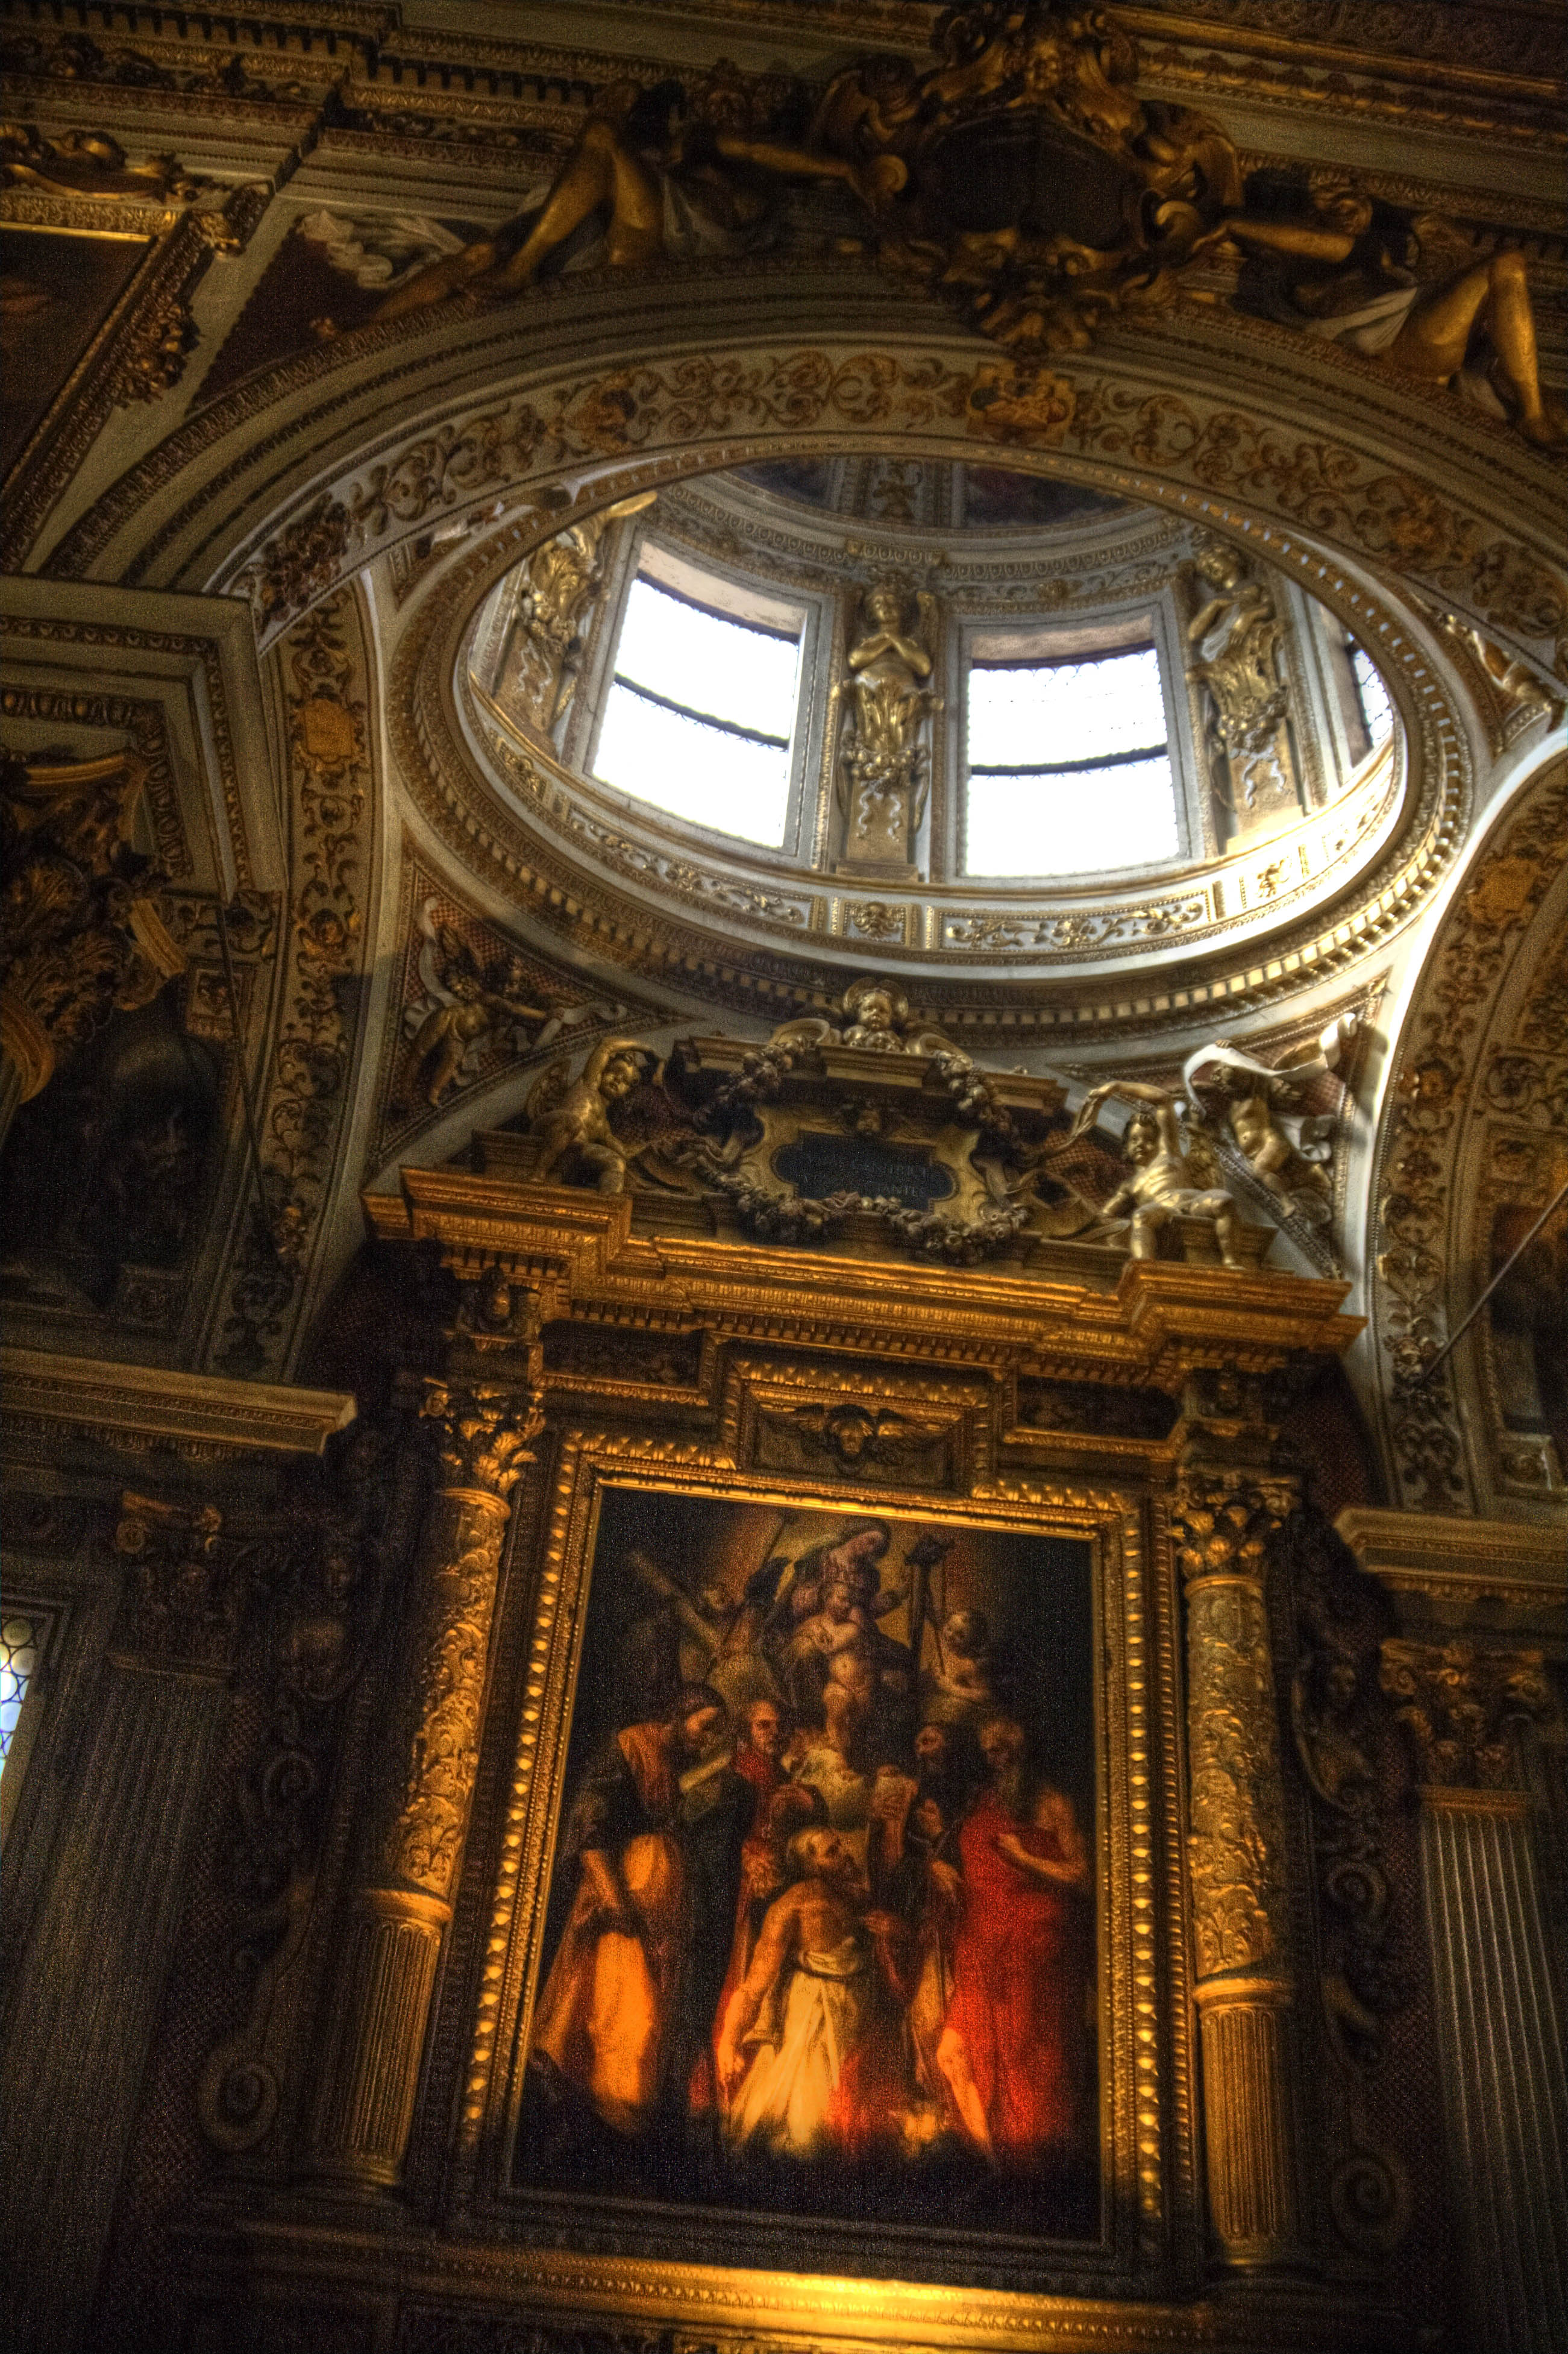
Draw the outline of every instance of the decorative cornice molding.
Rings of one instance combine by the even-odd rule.
[[[1423,1597],[1437,1606],[1468,1609],[1480,1603],[1499,1603],[1563,1618],[1568,1607],[1563,1589],[1564,1532],[1561,1525],[1472,1518],[1353,1506],[1340,1513],[1334,1527],[1367,1573],[1396,1597]]]
[[[135,1452],[161,1447],[199,1458],[246,1453],[321,1455],[328,1437],[353,1422],[356,1409],[353,1395],[183,1373],[164,1367],[114,1363],[8,1346],[0,1349],[0,1398],[5,1416],[18,1426],[80,1433]]]

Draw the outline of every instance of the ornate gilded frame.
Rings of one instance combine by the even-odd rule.
[[[668,2322],[713,2303],[715,2245],[726,2248],[718,2296],[756,2318],[785,2300],[793,2317],[840,2311],[843,2277],[900,2279],[1026,2296],[1123,2297],[1168,2290],[1181,2264],[1195,2158],[1179,1858],[1180,1766],[1172,1599],[1138,1488],[1057,1485],[1024,1476],[979,1483],[969,1494],[930,1497],[887,1481],[799,1479],[736,1469],[735,1458],[675,1439],[629,1437],[599,1425],[564,1436],[528,1599],[529,1636],[482,1978],[480,2012],[461,2131],[473,2205],[534,2251],[554,2248],[596,2258],[635,2253],[644,2291]],[[803,2226],[792,2218],[626,2204],[609,2217],[594,2201],[514,2186],[522,2073],[535,2001],[600,1505],[609,1486],[735,1501],[925,1517],[936,1522],[1087,1540],[1093,1547],[1101,2148],[1101,2231],[1094,2243],[923,2235],[919,2252],[863,2225],[811,2222],[809,2234],[822,2261],[807,2277],[795,2276]],[[930,2322],[930,2289],[898,2287],[878,2301],[874,2338],[896,2345]],[[546,2303],[577,2306],[586,2277],[570,2264],[532,2253],[523,2259]],[[1001,2308],[976,2320],[982,2330],[1016,2328]]]

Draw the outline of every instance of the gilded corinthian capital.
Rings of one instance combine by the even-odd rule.
[[[441,1432],[440,1457],[445,1486],[471,1490],[503,1502],[532,1458],[530,1444],[543,1427],[543,1411],[535,1395],[494,1386],[464,1386],[429,1379],[420,1414],[437,1422]]]
[[[1563,1737],[1563,1712],[1540,1650],[1490,1650],[1463,1640],[1440,1645],[1390,1638],[1382,1645],[1381,1683],[1417,1749],[1423,1782],[1431,1787],[1503,1789],[1519,1787],[1518,1730],[1533,1722],[1549,1737]]]

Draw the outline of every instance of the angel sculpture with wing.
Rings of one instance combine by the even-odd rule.
[[[1332,1186],[1327,1165],[1336,1115],[1321,1112],[1301,1117],[1319,1082],[1332,1080],[1329,1094],[1345,1093],[1339,1067],[1359,1025],[1353,1013],[1330,1023],[1315,1042],[1292,1051],[1276,1066],[1266,1066],[1234,1047],[1214,1043],[1190,1055],[1181,1073],[1185,1095],[1201,1119],[1204,1114],[1194,1085],[1220,1090],[1232,1139],[1257,1180],[1278,1204],[1277,1215],[1303,1215],[1314,1225],[1327,1225],[1332,1212]]]
[[[411,1010],[410,1084],[420,1089],[429,1106],[439,1107],[448,1089],[459,1079],[477,1045],[493,1032],[509,1025],[541,1024],[529,1044],[538,1045],[564,1018],[522,1002],[518,992],[526,977],[521,959],[510,951],[481,960],[450,924],[436,920],[434,902],[427,902],[420,911],[419,928],[423,937],[418,969],[425,989],[424,1001]]]

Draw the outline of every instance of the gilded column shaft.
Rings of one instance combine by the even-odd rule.
[[[1283,1500],[1239,1481],[1204,1478],[1183,1483],[1174,1525],[1186,1579],[1191,1808],[1189,1859],[1193,1903],[1210,2211],[1215,2237],[1227,2263],[1252,2265],[1285,2260],[1298,2253],[1299,2205],[1295,2147],[1290,2019],[1294,1997],[1278,1719],[1263,1576],[1265,1549]]]
[[[443,1468],[455,1473],[431,1500],[404,1622],[399,1664],[389,1681],[395,1702],[374,1771],[361,1882],[354,1899],[312,2137],[317,2168],[377,2186],[397,2180],[410,2129],[437,1969],[461,1867],[476,1775],[489,1643],[511,1492],[528,1459],[524,1440],[537,1426],[537,1414],[494,1391],[453,1392],[435,1384],[426,1410],[443,1419]]]

